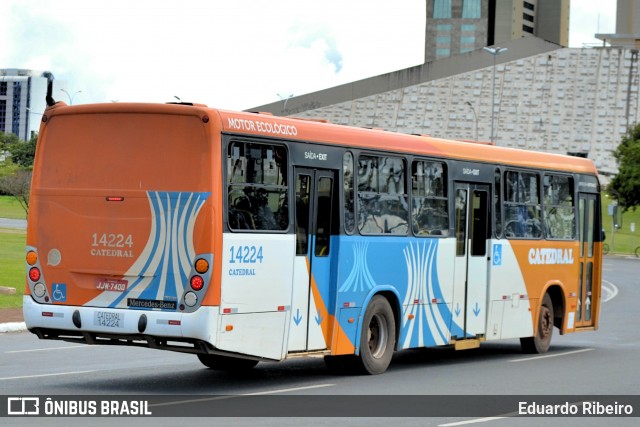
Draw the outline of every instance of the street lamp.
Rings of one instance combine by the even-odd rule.
[[[473,112],[475,125],[475,141],[478,141],[478,122],[476,113],[475,109],[472,104],[468,101],[466,101],[465,104],[469,106]]]
[[[496,57],[500,54],[504,53],[509,49],[498,47],[484,47],[483,49],[487,52],[493,55],[493,77],[492,100],[492,109],[491,132],[491,142],[495,142],[494,130],[495,116],[495,79],[496,61]]]
[[[292,98],[294,95],[295,94],[290,94],[287,96],[286,97],[280,94],[277,94],[277,95],[280,99],[284,101],[283,106],[281,112],[282,113],[286,114],[286,107],[288,100]]]
[[[64,89],[59,89],[63,92],[68,96],[69,100],[69,105],[73,105],[73,100],[76,95],[82,92],[81,90],[76,92],[72,95],[70,95],[68,91]]]

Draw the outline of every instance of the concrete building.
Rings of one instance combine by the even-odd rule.
[[[13,133],[23,140],[29,140],[33,134],[38,132],[42,115],[46,105],[45,99],[48,79],[45,72],[20,69],[0,69],[0,132]]]
[[[295,97],[250,109],[274,114],[327,119],[338,124],[362,127],[373,127],[398,132],[424,134],[453,139],[490,141],[492,124],[494,120],[494,140],[497,145],[588,157],[594,161],[606,183],[606,177],[617,173],[617,164],[612,154],[629,127],[640,121],[640,101],[638,51],[636,45],[589,48],[564,48],[559,44],[543,40],[534,35],[513,39],[499,44],[508,49],[505,53],[495,56],[478,49],[429,62],[418,66]],[[629,3],[627,9],[620,9],[618,15],[630,15],[626,22],[638,22],[630,27],[619,27],[631,34],[640,34],[640,19],[632,18],[640,8],[633,1],[619,0],[618,4]],[[543,1],[528,0],[539,11],[548,5]],[[623,39],[611,37],[606,41]]]

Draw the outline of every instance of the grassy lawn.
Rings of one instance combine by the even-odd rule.
[[[13,307],[22,307],[22,299],[25,283],[25,268],[24,260],[25,254],[26,234],[24,230],[4,229],[0,228],[0,286],[16,288],[16,295],[8,295],[0,294],[0,308]]]
[[[17,199],[11,196],[0,196],[0,218],[21,219],[26,219],[26,212],[17,200]]]
[[[612,217],[608,215],[608,206],[612,200],[607,194],[602,193],[602,211],[603,227],[606,233],[606,238],[605,243],[608,243],[611,248],[610,253],[627,254],[632,254],[637,246],[640,246],[640,207],[634,211],[630,210],[622,215],[622,220],[621,227],[615,230],[615,235],[612,235]],[[635,224],[635,231],[631,231],[631,224]],[[612,236],[614,241],[612,242]],[[614,244],[612,248],[612,243]]]

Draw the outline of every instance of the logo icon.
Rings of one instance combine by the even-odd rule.
[[[39,415],[39,397],[8,397],[8,410],[7,415]]]
[[[53,283],[53,285],[52,300],[56,302],[65,302],[67,298],[67,293],[66,284],[58,283]]]
[[[502,244],[494,244],[493,247],[493,259],[492,264],[495,266],[501,266],[502,264]]]

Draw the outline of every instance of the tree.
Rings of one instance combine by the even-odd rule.
[[[614,156],[618,162],[619,166],[619,172],[610,182],[609,187],[617,193],[618,198],[620,205],[625,212],[630,208],[634,209],[640,205],[640,122],[629,129],[627,133],[622,139],[620,144],[614,152]]]
[[[31,168],[33,164],[35,155],[35,151],[37,142],[37,135],[34,135],[29,141],[25,142],[20,141],[7,144],[7,150],[11,154],[11,158],[14,163],[20,166],[27,168]]]
[[[27,142],[22,142],[15,134],[7,134],[0,132],[0,154],[9,153],[6,159],[0,162],[0,194],[4,193],[15,197],[28,214],[31,175],[31,171],[35,155],[35,151],[37,140],[37,135],[35,135]]]
[[[0,131],[0,152],[2,152],[8,150],[8,147],[14,144],[22,142],[17,135],[16,135],[12,133],[5,133]]]
[[[16,198],[27,214],[28,214],[29,198],[30,193],[31,171],[21,168],[15,171],[12,175],[2,176],[0,178],[0,191],[13,196]]]

